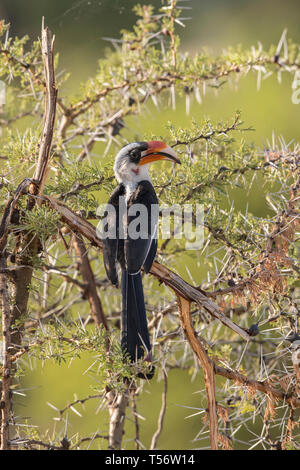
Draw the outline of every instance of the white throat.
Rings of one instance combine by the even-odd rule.
[[[132,164],[128,164],[127,160],[126,164],[116,165],[114,169],[116,178],[119,183],[123,183],[126,189],[126,193],[125,197],[127,203],[131,196],[138,186],[139,182],[146,180],[151,182],[149,171],[149,165],[147,164],[139,166]]]
[[[136,175],[133,171],[133,179],[122,182],[125,184],[126,189],[126,193],[125,197],[127,203],[132,194],[136,189],[139,183],[140,182],[146,180],[150,182],[152,182],[151,181],[148,169],[148,165],[144,165],[140,167],[138,167],[138,172]]]

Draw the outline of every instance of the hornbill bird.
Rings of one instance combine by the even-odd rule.
[[[158,200],[149,175],[149,166],[153,161],[168,160],[174,163],[180,163],[175,151],[164,143],[159,141],[150,142],[134,142],[123,147],[116,157],[114,167],[115,176],[119,184],[111,195],[107,205],[105,230],[106,236],[103,240],[103,258],[107,276],[113,285],[118,286],[117,261],[120,265],[122,270],[121,290],[122,294],[121,335],[121,346],[123,351],[129,355],[131,363],[143,357],[147,361],[151,361],[151,348],[147,323],[141,273],[141,269],[148,273],[155,258],[157,246]],[[151,374],[146,378],[151,378]]]

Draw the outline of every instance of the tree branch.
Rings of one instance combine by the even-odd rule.
[[[168,380],[167,373],[164,367],[162,368],[164,384],[162,395],[162,402],[160,411],[158,419],[158,423],[157,428],[152,438],[151,444],[150,446],[150,450],[152,450],[156,449],[157,443],[157,441],[161,433],[163,428],[163,424],[166,412],[167,402]]]
[[[1,389],[1,401],[0,405],[1,411],[1,429],[0,434],[1,450],[9,450],[9,424],[11,409],[11,393],[10,389],[11,383],[11,361],[10,357],[11,351],[11,312],[9,295],[7,282],[7,278],[5,274],[0,274],[0,292],[2,316],[2,356],[1,361],[3,364],[3,371]],[[0,264],[1,270],[6,267],[5,255],[1,255]]]
[[[53,134],[56,110],[57,92],[54,67],[54,37],[47,27],[44,27],[44,19],[43,17],[41,36],[42,34],[41,43],[44,66],[44,70],[46,87],[45,102],[45,107],[42,137],[39,150],[38,162],[35,169],[34,178],[37,182],[37,185],[33,188],[33,194],[40,194],[43,189],[47,175],[47,170]]]
[[[112,390],[108,391],[106,395],[110,418],[109,429],[109,438],[108,443],[109,449],[114,450],[120,450],[124,431],[125,417],[126,408],[128,404],[129,398],[129,387],[125,391],[118,393]]]
[[[95,322],[98,328],[102,326],[107,330],[109,329],[103,309],[101,301],[98,295],[97,290],[95,278],[92,270],[90,264],[86,248],[82,236],[78,233],[74,233],[73,243],[79,262],[79,268],[84,282],[86,287],[85,292],[86,297],[90,304],[91,308],[91,312]]]
[[[178,301],[181,323],[182,327],[192,349],[196,355],[204,373],[205,384],[208,404],[209,419],[210,427],[210,441],[212,450],[218,450],[218,426],[217,407],[215,394],[214,363],[208,356],[204,348],[198,338],[192,324],[190,309],[190,301],[178,295]]]

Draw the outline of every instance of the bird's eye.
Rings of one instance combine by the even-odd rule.
[[[133,149],[130,153],[130,157],[129,157],[131,162],[136,164],[140,161],[141,157],[141,150],[139,149]]]

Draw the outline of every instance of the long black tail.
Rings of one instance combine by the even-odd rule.
[[[132,362],[144,356],[150,357],[151,348],[147,323],[142,281],[142,278],[140,273],[133,275],[129,274],[127,270],[123,269],[122,272],[122,312],[121,335],[121,341],[122,349],[129,354]]]

